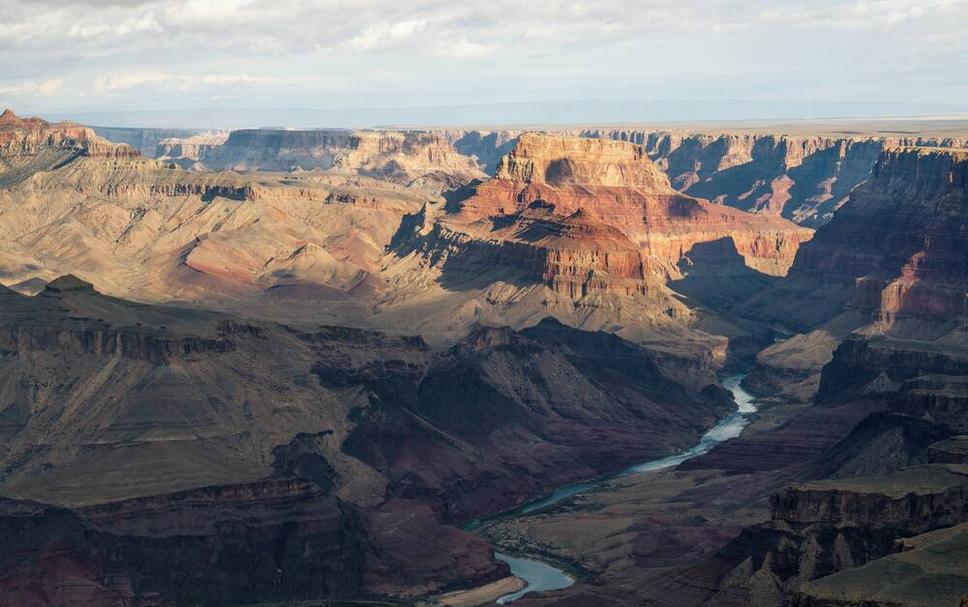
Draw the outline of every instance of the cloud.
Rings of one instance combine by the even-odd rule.
[[[159,85],[184,91],[195,90],[208,87],[243,86],[285,86],[328,83],[326,79],[316,76],[272,76],[237,73],[187,74],[153,70],[136,70],[102,75],[94,80],[94,92],[100,94],[108,94],[141,87],[153,87]]]
[[[943,19],[952,14],[968,15],[965,0],[855,0],[848,2],[837,2],[819,6],[802,3],[794,5],[780,6],[761,11],[758,17],[765,23],[794,25],[804,27],[827,27],[850,30],[855,29],[893,29],[924,19]]]
[[[164,72],[149,70],[135,70],[130,71],[100,76],[94,81],[94,90],[99,93],[105,93],[115,91],[120,91],[150,84],[157,84],[167,82],[173,79],[172,75]]]
[[[360,33],[350,40],[350,45],[363,49],[370,49],[391,47],[401,42],[408,41],[414,37],[423,33],[427,27],[427,21],[423,19],[409,19],[404,21],[394,22],[385,22],[367,25]]]
[[[65,39],[71,52],[98,57],[145,51],[203,54],[209,49],[236,56],[269,52],[287,54],[311,53],[323,49],[349,49],[368,52],[403,51],[437,57],[443,48],[454,47],[456,58],[521,52],[520,42],[527,41],[527,51],[541,54],[569,49],[605,46],[652,37],[665,37],[701,31],[725,32],[764,27],[798,27],[851,29],[895,29],[926,21],[935,29],[955,30],[968,16],[966,0],[828,0],[809,2],[786,0],[680,0],[676,2],[653,0],[548,0],[539,3],[521,0],[482,0],[457,3],[440,0],[151,0],[127,3],[98,0],[56,2],[50,0],[38,11],[35,0],[8,0],[0,11],[0,48],[56,52],[65,50]]]
[[[52,97],[59,93],[63,85],[63,79],[59,78],[52,78],[47,80],[35,81],[23,81],[7,84],[0,83],[0,95]]]
[[[302,102],[316,102],[336,87],[355,86],[364,104],[374,88],[366,74],[384,71],[401,91],[411,82],[413,99],[429,104],[458,90],[463,96],[486,87],[501,87],[513,96],[528,86],[535,96],[586,84],[589,95],[602,96],[604,83],[659,82],[662,77],[680,82],[709,73],[729,74],[813,68],[819,74],[831,66],[846,71],[876,60],[910,66],[928,65],[962,67],[968,44],[962,30],[968,19],[968,0],[546,0],[229,0],[6,0],[0,4],[0,65],[16,66],[8,73],[41,80],[61,79],[66,89],[141,106],[191,90],[206,98],[223,95],[222,88],[258,92],[274,87],[299,87],[317,92]],[[816,76],[826,87],[836,82]],[[896,88],[885,82],[886,95]],[[685,87],[699,90],[700,81]],[[951,69],[953,81],[962,73]]]

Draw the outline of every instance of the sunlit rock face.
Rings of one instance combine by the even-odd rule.
[[[674,132],[625,129],[591,129],[580,132],[584,136],[607,138],[637,143],[645,147],[650,157],[670,178],[673,187],[684,193],[749,211],[781,215],[805,226],[816,227],[829,222],[848,198],[852,190],[869,179],[873,168],[882,152],[899,147],[929,147],[962,148],[968,145],[968,139],[957,137],[945,137],[853,135],[834,136],[805,134],[789,135],[761,133]]]
[[[682,277],[681,262],[698,247],[715,247],[724,259],[740,256],[746,266],[764,274],[784,275],[801,243],[810,237],[811,231],[776,217],[758,216],[683,195],[672,188],[666,175],[651,161],[642,146],[607,139],[575,138],[529,133],[521,136],[512,152],[499,161],[495,177],[471,189],[466,196],[438,215],[425,247],[428,258],[448,270],[470,274],[474,267],[504,265],[522,281],[539,283],[575,298],[595,293],[645,294],[668,280]]]

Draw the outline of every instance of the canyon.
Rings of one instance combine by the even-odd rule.
[[[608,127],[169,130],[96,128],[15,116],[9,109],[0,120],[0,357],[0,605],[35,607],[249,605],[311,600],[386,605],[483,605],[519,590],[515,605],[942,606],[968,597],[968,455],[968,127],[906,133],[902,125],[699,127]],[[576,583],[545,592],[529,591],[494,550],[559,568]],[[730,422],[744,388],[757,399],[728,440],[709,441],[707,430]]]

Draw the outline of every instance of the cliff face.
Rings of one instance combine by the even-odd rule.
[[[759,354],[765,371],[761,376],[815,377],[840,342],[854,330],[866,335],[885,335],[899,339],[934,341],[939,345],[964,343],[968,262],[963,250],[968,228],[968,188],[966,182],[968,155],[964,150],[905,148],[883,152],[875,166],[870,180],[852,191],[849,202],[800,249],[785,281],[747,300],[738,310],[747,317],[773,321],[804,333]]]
[[[879,477],[863,477],[846,480],[819,481],[789,488],[773,496],[771,519],[794,525],[828,524],[892,528],[894,536],[910,536],[968,521],[968,501],[964,494],[968,484],[968,471],[955,465],[947,466],[938,464],[912,467]]]
[[[163,142],[157,149],[162,158],[174,158],[184,165],[192,161],[208,169],[246,171],[332,170],[337,173],[368,176],[407,186],[419,187],[435,193],[455,188],[484,175],[473,159],[458,152],[447,138],[437,133],[418,131],[376,131],[247,129],[232,131],[222,143],[210,137]]]
[[[809,237],[809,231],[782,220],[748,214],[678,194],[640,146],[601,139],[557,137],[537,134],[522,134],[513,151],[500,161],[494,178],[471,189],[465,197],[438,214],[420,246],[432,265],[441,267],[444,273],[471,275],[484,266],[507,268],[514,281],[541,283],[574,299],[596,294],[642,295],[660,290],[664,281],[683,277],[683,260],[698,249],[714,246],[743,259],[745,265],[765,274],[783,274],[801,242]]]
[[[227,132],[210,132],[183,137],[167,137],[160,140],[151,152],[153,156],[162,161],[174,161],[184,168],[190,168],[202,160],[216,148],[224,144],[229,136]]]
[[[962,410],[968,401],[963,391],[968,370],[968,351],[963,344],[950,344],[872,337],[852,336],[845,340],[834,352],[831,362],[824,366],[817,398],[820,402],[832,400],[844,400],[872,395],[892,395],[891,406],[899,412],[931,419],[955,431],[968,430],[968,418]]]
[[[906,149],[886,152],[879,159],[870,181],[855,191],[850,201],[801,253],[791,272],[791,279],[808,279],[822,284],[854,286],[848,304],[873,312],[876,321],[890,325],[907,318],[945,320],[963,314],[965,285],[968,280],[968,263],[961,253],[968,217],[968,156],[965,152]]]
[[[458,152],[445,137],[435,133],[418,131],[362,131],[355,134],[352,146],[334,162],[337,170],[370,176],[406,186],[417,186],[435,193],[453,189],[486,176],[472,159]]]
[[[899,146],[960,148],[968,144],[967,139],[932,137],[887,137],[865,136],[847,137],[747,134],[678,133],[616,129],[583,131],[584,136],[602,137],[638,143],[646,148],[650,157],[668,174],[675,188],[690,195],[747,210],[781,215],[803,225],[816,227],[827,223],[847,200],[851,190],[869,178],[875,163],[882,152]]]
[[[339,154],[353,145],[354,140],[352,132],[347,130],[295,130],[273,129],[242,129],[231,132],[225,142],[209,151],[203,159],[206,166],[218,170],[252,171],[256,170],[275,171],[287,171],[295,166],[306,170],[331,168]]]
[[[321,598],[360,591],[367,549],[365,529],[361,516],[307,481],[286,480],[209,488],[76,510],[39,506],[27,508],[8,502],[0,510],[0,533],[5,537],[0,555],[4,568],[2,604],[55,604],[63,600],[80,607],[111,604],[129,606],[206,604],[230,605],[255,599],[286,598],[293,590],[303,596]]]
[[[139,156],[138,152],[126,144],[114,144],[97,136],[92,129],[73,123],[52,124],[38,118],[20,118],[7,108],[0,117],[0,187],[8,187],[25,179],[38,170],[47,170],[78,156],[102,159],[125,159]]]
[[[135,127],[107,127],[93,126],[91,127],[98,136],[113,142],[126,144],[139,151],[140,154],[146,157],[154,157],[162,141],[173,139],[187,139],[203,133],[202,129],[139,128]]]

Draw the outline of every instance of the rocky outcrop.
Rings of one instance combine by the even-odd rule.
[[[968,464],[968,435],[960,435],[932,444],[929,448],[929,457],[931,462],[936,463]]]
[[[168,137],[160,140],[155,149],[151,151],[154,157],[163,161],[173,161],[185,168],[193,168],[217,147],[223,145],[229,136],[227,132],[211,132],[182,137]]]
[[[954,465],[933,464],[908,468],[883,476],[812,482],[789,488],[773,496],[771,519],[794,525],[828,524],[841,526],[878,527],[891,528],[895,537],[915,535],[935,529],[968,522],[968,469]]]
[[[701,564],[670,577],[663,586],[671,599],[691,604],[744,605],[828,605],[824,603],[801,602],[803,589],[827,584],[850,572],[879,567],[883,559],[894,559],[904,549],[903,538],[951,527],[968,521],[968,467],[949,465],[929,465],[914,467],[884,475],[807,483],[784,490],[771,498],[772,512],[770,521],[748,527],[713,556]],[[917,593],[919,589],[895,569],[889,576],[906,593]],[[831,603],[838,605],[872,605],[857,598],[857,602]],[[957,552],[948,558],[963,559]],[[908,605],[902,601],[891,605]]]
[[[904,551],[874,561],[859,567],[840,572],[805,584],[791,593],[791,604],[795,607],[917,607],[928,605],[942,607],[968,604],[968,523],[950,528],[931,532],[903,540]]]
[[[168,139],[175,139],[179,140],[191,138],[204,132],[203,129],[159,128],[141,127],[111,127],[93,126],[91,127],[98,136],[113,142],[126,144],[139,151],[141,155],[151,158],[155,156],[162,141]]]
[[[0,117],[0,159],[8,163],[24,163],[27,159],[52,151],[81,155],[93,158],[129,158],[139,156],[138,152],[126,144],[114,144],[97,136],[92,129],[73,123],[61,123],[53,124],[38,118],[20,118],[7,108]]]
[[[595,187],[611,187],[640,188],[658,194],[671,194],[668,178],[649,160],[643,147],[608,140],[560,137],[528,133],[520,137],[513,150],[502,158],[495,173],[495,179],[532,184],[545,184],[559,186],[585,185]]]
[[[892,395],[892,406],[897,410],[917,417],[930,416],[932,412],[938,414],[940,423],[950,424],[954,431],[965,425],[958,408],[966,402],[962,399],[965,379],[968,374],[968,351],[963,347],[951,346],[929,342],[854,335],[848,338],[835,350],[832,361],[823,368],[817,400],[821,402],[833,400],[842,401],[873,396]]]
[[[675,188],[690,195],[751,211],[779,214],[803,225],[816,227],[828,222],[845,202],[853,189],[868,179],[878,158],[883,151],[900,146],[959,148],[968,144],[968,139],[954,137],[844,136],[786,135],[779,134],[705,133],[594,129],[581,132],[583,136],[601,137],[633,142],[644,146],[650,156],[669,176]]]
[[[286,171],[295,167],[306,170],[331,168],[339,155],[354,145],[354,134],[348,130],[240,129],[231,132],[225,142],[209,151],[202,159],[205,165],[216,170],[229,169],[239,171]]]
[[[964,331],[964,322],[956,320],[965,314],[965,293],[968,288],[968,263],[962,253],[968,213],[968,188],[965,181],[968,170],[968,153],[951,149],[901,149],[883,152],[874,169],[871,180],[856,189],[831,222],[819,229],[812,240],[800,249],[786,281],[743,304],[746,314],[777,321],[804,332],[828,323],[827,333],[844,335],[851,329],[870,324],[872,331],[903,337],[907,335],[937,339],[946,334],[953,336]],[[853,319],[842,318],[837,326],[829,322],[846,313],[853,315]]]
[[[437,531],[443,541],[434,544],[440,564],[430,558],[393,560],[393,571],[382,566],[400,549],[393,541],[401,534],[433,534],[433,518],[396,520],[395,535],[383,529],[367,515],[309,481],[297,478],[264,480],[240,484],[207,487],[73,509],[58,508],[28,502],[0,501],[0,605],[69,605],[92,607],[109,604],[131,607],[198,605],[235,605],[255,601],[340,598],[367,595],[383,588],[371,586],[376,581],[422,590],[442,588],[459,581],[485,583],[507,576],[507,565],[492,562],[486,543],[454,529]],[[468,551],[453,550],[462,541],[473,547]]]
[[[507,268],[504,279],[523,285],[539,282],[575,300],[593,294],[647,295],[660,292],[663,282],[683,276],[689,257],[712,247],[721,254],[707,254],[704,259],[741,259],[740,264],[767,274],[783,274],[801,241],[809,239],[809,231],[779,219],[755,216],[678,194],[640,146],[600,139],[558,137],[531,133],[520,137],[513,151],[501,160],[494,178],[469,190],[464,197],[433,218],[428,209],[415,225],[424,232],[415,245],[433,265],[441,268],[445,278],[478,275],[485,269]]]

